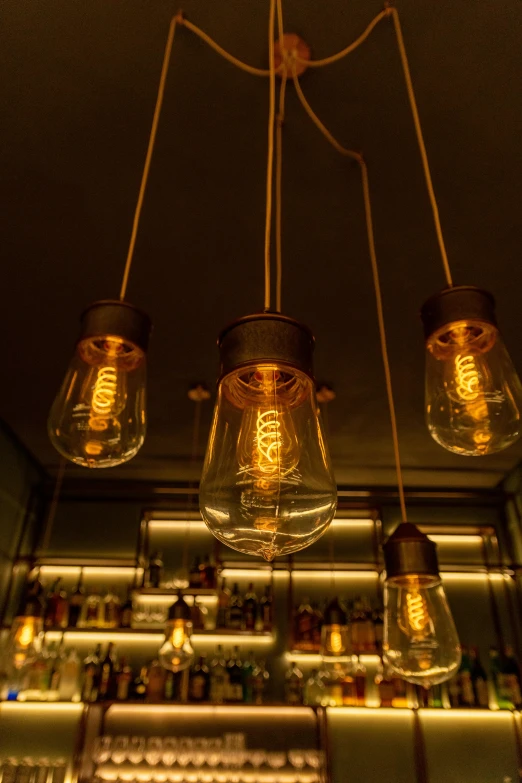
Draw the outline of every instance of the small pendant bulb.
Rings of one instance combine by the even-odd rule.
[[[430,298],[421,309],[426,338],[426,413],[428,429],[435,441],[449,451],[466,456],[480,456],[495,453],[508,447],[517,440],[522,432],[522,386],[496,325],[493,297],[489,293],[470,286],[458,286],[444,291]]]
[[[137,452],[144,441],[146,429],[146,353],[151,325],[147,315],[121,301],[101,301],[93,304],[83,313],[81,335],[61,388],[54,402],[49,416],[48,429],[51,441],[57,450],[69,460],[84,467],[97,468],[111,467],[130,460]]]
[[[428,688],[451,678],[457,672],[461,658],[461,649],[457,633],[438,570],[436,545],[414,525],[402,522],[384,545],[386,576],[384,591],[384,633],[383,648],[385,661],[395,673],[405,680]]]

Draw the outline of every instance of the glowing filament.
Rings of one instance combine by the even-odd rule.
[[[97,416],[104,417],[109,416],[114,406],[116,397],[118,376],[117,371],[114,367],[108,366],[100,368],[94,387],[92,401],[92,410]]]
[[[274,408],[270,410],[258,413],[256,427],[255,447],[257,451],[257,467],[264,474],[272,475],[278,472],[280,467],[280,461],[279,457],[282,446],[282,439],[281,426],[278,420],[279,413]]]
[[[341,654],[344,650],[343,640],[340,631],[336,630],[333,630],[333,626],[330,635],[330,640],[329,647],[332,653],[337,655]]]
[[[408,592],[406,596],[406,607],[408,622],[412,630],[418,633],[423,633],[429,624],[430,620],[425,599],[420,593],[415,591],[415,592]]]
[[[24,649],[26,649],[32,645],[37,635],[35,617],[26,617],[23,623],[16,634],[15,641],[18,646]]]
[[[464,355],[458,354],[455,359],[456,373],[456,388],[457,392],[462,399],[467,402],[472,402],[478,399],[480,391],[480,380],[474,357],[470,355]]]
[[[172,629],[170,637],[170,641],[173,647],[177,649],[182,648],[187,636],[186,631],[186,625],[184,619],[179,619],[174,621],[174,626]]]

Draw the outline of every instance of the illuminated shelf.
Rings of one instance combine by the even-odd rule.
[[[341,656],[323,656],[319,653],[295,651],[289,651],[285,653],[285,659],[289,662],[299,662],[305,664],[336,663],[350,663],[353,657],[349,655]],[[369,665],[378,665],[381,661],[381,657],[375,653],[363,653],[357,655],[362,664]]]
[[[179,592],[179,588],[163,588],[138,588],[132,592],[134,596],[176,597]],[[188,587],[181,590],[183,595],[202,596],[208,596],[217,597],[217,588],[192,588]]]
[[[164,628],[119,628],[113,629],[105,628],[71,628],[67,629],[55,628],[44,630],[47,641],[59,641],[63,635],[66,640],[87,641],[105,643],[110,641],[158,644],[164,636]],[[256,646],[260,644],[264,645],[273,643],[275,638],[272,632],[264,631],[242,631],[230,629],[208,629],[195,631],[190,638],[194,644],[217,644],[221,643],[234,644],[241,644],[247,642]]]

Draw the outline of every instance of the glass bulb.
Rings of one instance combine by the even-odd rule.
[[[451,678],[458,669],[461,661],[461,649],[456,629],[440,578],[436,576],[407,575],[385,581],[384,596],[384,633],[383,648],[385,661],[401,678],[428,688]]]
[[[166,623],[165,641],[159,651],[159,661],[164,668],[174,672],[182,671],[190,666],[194,659],[194,651],[191,645],[190,637],[192,630],[192,622],[182,618],[175,618]]]
[[[49,417],[48,428],[51,441],[59,452],[74,463],[91,468],[104,468],[114,466],[130,460],[140,448],[145,438],[146,426],[146,357],[142,350],[133,344],[116,336],[107,335],[99,337],[89,337],[79,342],[61,388],[53,404]]]
[[[285,364],[257,363],[244,368],[235,370],[224,377],[220,384],[200,487],[200,505],[203,518],[211,531],[220,541],[243,553],[259,555],[270,561],[276,556],[300,550],[311,544],[325,532],[335,512],[337,497],[336,487],[319,418],[313,382],[309,376]]]
[[[506,448],[518,439],[521,433],[522,385],[496,327],[483,321],[468,319],[453,322],[436,331],[427,341],[426,378],[426,407],[428,428],[433,438],[443,447],[458,454],[476,456],[494,453]]]
[[[27,663],[29,663],[35,659],[40,648],[40,636],[43,632],[43,622],[41,617],[29,616],[17,616],[12,625],[9,638],[7,645],[7,656],[13,664],[15,668],[19,669]]]
[[[322,625],[321,636],[321,654],[326,657],[329,656],[342,656],[347,650],[349,645],[348,626],[339,624]]]

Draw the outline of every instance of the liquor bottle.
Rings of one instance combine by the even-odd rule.
[[[68,621],[69,627],[73,628],[78,627],[85,598],[85,591],[83,587],[83,569],[81,569],[75,591],[72,594],[69,601],[69,614]]]
[[[217,628],[225,628],[227,624],[229,604],[230,606],[231,593],[229,589],[226,585],[226,579],[222,577],[221,588],[218,594],[217,626]]]
[[[461,686],[460,679],[457,672],[448,682],[448,693],[451,707],[456,708],[460,706],[461,700]]]
[[[218,644],[216,655],[211,663],[210,676],[210,698],[213,703],[222,703],[226,700],[228,693],[228,673],[223,653],[222,646]]]
[[[101,604],[101,620],[100,625],[104,628],[116,628],[120,627],[121,615],[121,603],[119,598],[111,587],[103,597]]]
[[[352,661],[353,665],[352,674],[355,682],[357,706],[365,707],[366,686],[367,672],[366,668],[358,656],[352,656]]]
[[[473,687],[475,704],[478,707],[487,708],[489,705],[489,698],[488,679],[479,657],[478,647],[472,647],[470,650],[472,687]]]
[[[395,694],[395,688],[390,669],[386,666],[380,663],[375,678],[375,684],[377,685],[378,689],[381,707],[389,708],[393,706],[393,701]]]
[[[147,586],[150,588],[159,588],[161,583],[163,570],[163,562],[161,552],[154,552],[149,560],[149,564],[147,572]]]
[[[50,647],[50,655],[51,663],[50,680],[48,694],[48,700],[51,701],[58,700],[59,696],[59,687],[62,668],[65,661],[64,643],[63,634],[57,649]]]
[[[258,600],[253,588],[253,583],[250,583],[243,603],[243,623],[245,630],[254,631],[256,626],[258,610]]]
[[[228,688],[227,701],[234,703],[241,703],[243,700],[243,680],[242,663],[239,657],[239,646],[234,646],[232,655],[227,665],[228,677]]]
[[[87,595],[83,605],[80,623],[81,627],[94,628],[99,626],[100,602],[100,595],[95,588],[92,592]]]
[[[270,676],[266,668],[264,660],[260,660],[255,667],[252,674],[253,703],[258,705],[263,704],[266,698],[266,693]]]
[[[408,695],[410,684],[406,682],[394,674],[392,674],[391,677],[394,688],[394,695],[392,701],[392,707],[400,709],[408,708],[410,705],[410,700]]]
[[[246,659],[243,664],[242,669],[243,691],[243,701],[246,703],[253,703],[254,699],[253,690],[253,673],[256,667],[256,663],[252,650],[248,654]]]
[[[321,635],[323,620],[323,614],[316,603],[312,604],[313,615],[312,620],[312,648],[314,652],[319,652],[321,648]]]
[[[272,631],[273,619],[273,599],[271,586],[267,585],[265,588],[265,592],[260,601],[259,614],[260,630],[267,631]]]
[[[194,588],[198,589],[202,586],[201,582],[202,578],[201,565],[200,557],[196,556],[193,564],[190,570],[189,575],[189,584],[190,588]]]
[[[172,671],[168,671],[166,675],[165,684],[165,700],[169,701],[173,700],[174,696],[175,688],[175,676]]]
[[[459,706],[464,707],[475,707],[475,699],[471,674],[471,663],[467,648],[462,646],[462,657],[460,667],[456,677],[459,683]]]
[[[82,692],[81,697],[83,702],[96,702],[98,697],[99,684],[100,678],[101,656],[101,645],[97,645],[95,652],[91,651],[84,660]]]
[[[134,680],[132,686],[132,698],[137,701],[144,701],[147,693],[148,675],[148,671],[147,666],[142,666],[138,675]]]
[[[294,649],[302,651],[309,652],[314,650],[314,645],[312,633],[313,629],[314,612],[309,602],[309,598],[304,598],[296,613],[295,620],[295,626]]]
[[[383,612],[381,608],[376,608],[373,612],[373,620],[374,632],[375,638],[376,650],[379,655],[382,655],[383,649],[383,641],[384,619]]]
[[[234,630],[242,630],[243,626],[243,601],[239,591],[238,583],[235,583],[233,589],[227,614],[227,627]]]
[[[365,615],[365,629],[364,652],[371,653],[375,653],[377,649],[376,642],[376,635],[373,618],[373,615],[369,599],[364,595],[361,600],[362,606],[362,610]]]
[[[427,690],[428,698],[428,707],[431,708],[440,709],[443,707],[442,686],[443,685],[437,684],[432,686]]]
[[[119,667],[119,671],[116,678],[116,700],[125,701],[129,698],[130,689],[132,681],[132,670],[124,657],[121,660]]]
[[[193,630],[203,630],[205,629],[208,616],[208,610],[206,607],[199,603],[196,597],[194,597],[193,603],[190,609],[192,621]]]
[[[324,682],[326,690],[326,702],[329,707],[338,707],[343,706],[343,683],[346,673],[340,663],[325,663],[324,666],[325,673]]]
[[[59,587],[62,578],[57,578],[53,584],[51,591],[47,598],[47,602],[44,619],[44,624],[46,628],[58,627],[61,628],[67,628],[68,622],[68,608],[67,593]]]
[[[112,683],[111,683],[114,671],[115,655],[114,645],[111,641],[108,645],[106,656],[101,660],[100,669],[100,680],[98,692],[98,700],[103,700],[107,699]]]
[[[358,595],[354,600],[352,613],[350,619],[352,647],[354,653],[359,654],[365,652],[367,641],[367,618],[366,613],[362,599]]]
[[[124,602],[121,606],[120,619],[120,626],[123,628],[131,628],[132,624],[133,610],[133,605],[132,596],[133,590],[132,586],[129,586],[127,592],[126,598]]]
[[[210,559],[208,555],[205,555],[201,570],[202,570],[202,586],[208,589],[216,589],[216,566],[210,562]]]
[[[520,670],[512,646],[506,645],[504,654],[501,659],[502,663],[502,672],[505,684],[511,700],[516,709],[519,709],[522,704],[521,684],[520,675]]]
[[[285,674],[285,703],[289,705],[298,705],[303,703],[303,699],[304,681],[303,674],[294,661]]]
[[[327,696],[324,681],[318,676],[318,670],[314,668],[311,670],[311,674],[305,683],[304,692],[304,703],[308,706],[320,706],[326,703]]]
[[[58,691],[60,701],[71,701],[78,697],[80,674],[80,660],[75,649],[72,647],[62,665]]]
[[[196,702],[205,702],[209,700],[210,686],[210,675],[208,666],[206,664],[205,656],[201,655],[198,661],[191,670],[189,682],[189,700]]]
[[[163,667],[156,658],[150,665],[148,671],[148,680],[146,692],[147,701],[155,702],[160,701],[163,699],[165,687],[166,671]]]

